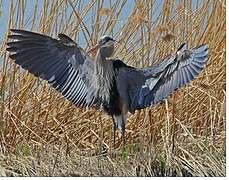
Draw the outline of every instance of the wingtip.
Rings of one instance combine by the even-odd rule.
[[[9,48],[11,42],[7,42],[6,44]]]
[[[208,44],[203,44],[201,45],[205,47],[205,50],[208,50],[209,48]]]
[[[202,44],[196,47],[197,48],[203,48],[208,49],[208,44]]]
[[[60,33],[59,35],[58,33],[58,37],[62,43],[68,46],[72,46],[76,45],[75,41],[74,41],[68,36],[64,34]]]
[[[12,28],[10,29],[9,29],[11,33],[17,34],[21,34],[21,33],[25,32],[25,30],[17,29]],[[10,36],[9,34],[8,37]]]
[[[189,49],[188,48],[188,44],[186,43],[182,43],[178,49],[177,50],[177,51],[181,51]],[[207,50],[205,49],[209,49],[207,42],[206,44],[204,44],[206,43],[202,44],[191,49],[196,49],[201,48]]]
[[[37,33],[27,30],[22,29],[10,28],[9,30],[14,33],[19,34],[26,34],[24,33],[29,34],[27,33],[37,34]]]
[[[11,35],[13,34],[7,36],[9,40],[10,39],[16,39],[17,36],[15,35]]]
[[[187,43],[182,43],[178,49],[177,48],[177,52],[183,51],[187,49],[188,45],[187,47]]]
[[[7,46],[6,51],[10,52],[10,47],[8,47]]]
[[[209,52],[209,49],[208,44],[204,44],[200,45],[196,47],[192,48],[192,50],[190,50],[196,54],[205,54],[203,55],[207,56]]]
[[[10,28],[9,30],[14,33],[18,32],[19,30],[20,29]]]

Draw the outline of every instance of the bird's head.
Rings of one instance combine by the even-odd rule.
[[[109,57],[113,54],[114,50],[114,45],[117,41],[110,37],[106,35],[104,36],[102,36],[99,40],[97,44],[88,51],[89,53],[94,51],[99,50],[98,53],[100,53],[101,56],[105,57]]]

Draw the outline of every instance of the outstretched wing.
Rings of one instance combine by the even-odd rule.
[[[129,68],[125,74],[129,74],[129,76],[133,75],[127,79],[124,77],[124,73],[120,73],[120,81],[116,83],[120,85],[122,80],[125,79],[125,84],[130,83],[127,88],[128,88],[129,97],[127,102],[130,112],[134,112],[134,110],[143,108],[148,107],[157,103],[163,100],[171,94],[172,92],[188,83],[196,77],[202,70],[207,61],[208,51],[207,45],[203,45],[194,48],[190,50],[187,49],[186,44],[183,44],[177,51],[175,55],[170,55],[164,59],[161,63],[140,70]],[[127,97],[120,91],[123,95],[122,99],[123,98]],[[134,71],[134,73],[130,73],[130,71]],[[121,85],[118,86],[121,88]]]
[[[10,58],[14,59],[15,63],[19,65],[24,69],[28,70],[28,71],[36,76],[48,81],[49,84],[57,90],[67,99],[73,102],[77,106],[90,106],[94,104],[96,99],[95,94],[95,89],[93,85],[92,78],[94,70],[94,63],[84,51],[72,40],[67,36],[63,34],[59,34],[59,40],[40,34],[23,30],[11,29],[14,34],[8,36],[12,41],[7,43],[8,47],[7,49],[10,53]]]

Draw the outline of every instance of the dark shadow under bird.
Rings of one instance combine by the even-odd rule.
[[[11,29],[12,34],[8,36],[11,41],[7,43],[8,47],[6,51],[10,52],[10,57],[15,63],[36,76],[48,81],[49,84],[63,95],[67,99],[79,107],[95,107],[99,109],[103,109],[106,113],[112,117],[114,134],[113,139],[115,145],[115,135],[116,129],[120,130],[124,144],[125,125],[127,122],[127,116],[128,112],[133,113],[137,110],[149,107],[163,100],[167,97],[174,91],[180,87],[188,83],[192,80],[203,70],[208,58],[208,45],[202,45],[188,50],[186,44],[181,45],[177,52],[166,57],[159,63],[142,69],[129,66],[120,60],[110,58],[113,53],[116,41],[108,36],[103,36],[95,47],[89,51],[97,50],[95,61],[75,42],[70,38],[63,34],[59,34],[59,40],[45,35],[23,30]]]

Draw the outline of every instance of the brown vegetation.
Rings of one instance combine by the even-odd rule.
[[[19,28],[32,30],[57,37],[57,33],[63,32],[78,40],[84,41],[87,48],[95,44],[99,36],[103,34],[110,34],[123,43],[118,45],[114,56],[118,57],[130,65],[141,67],[151,65],[170,53],[174,52],[182,42],[187,42],[190,48],[207,42],[210,50],[209,60],[205,69],[191,84],[177,91],[163,103],[137,112],[129,117],[126,136],[128,146],[124,149],[120,148],[120,137],[116,141],[117,151],[110,154],[112,147],[111,129],[112,123],[111,119],[102,113],[92,109],[88,110],[77,108],[69,102],[63,99],[58,92],[48,87],[47,83],[39,80],[27,72],[21,69],[10,59],[5,51],[8,31],[6,33],[3,41],[0,46],[0,176],[124,176],[225,176],[225,113],[226,57],[225,41],[226,33],[225,1],[206,0],[203,5],[192,7],[192,1],[181,1],[177,4],[172,0],[165,0],[158,17],[154,13],[159,1],[145,1],[137,0],[134,8],[129,17],[121,21],[121,17],[126,1],[115,0],[110,7],[103,7],[103,0],[89,0],[85,7],[80,4],[84,1],[68,0],[43,1],[43,6],[40,13],[36,0],[31,15],[27,15],[26,0],[11,1],[8,20],[8,28]]]

